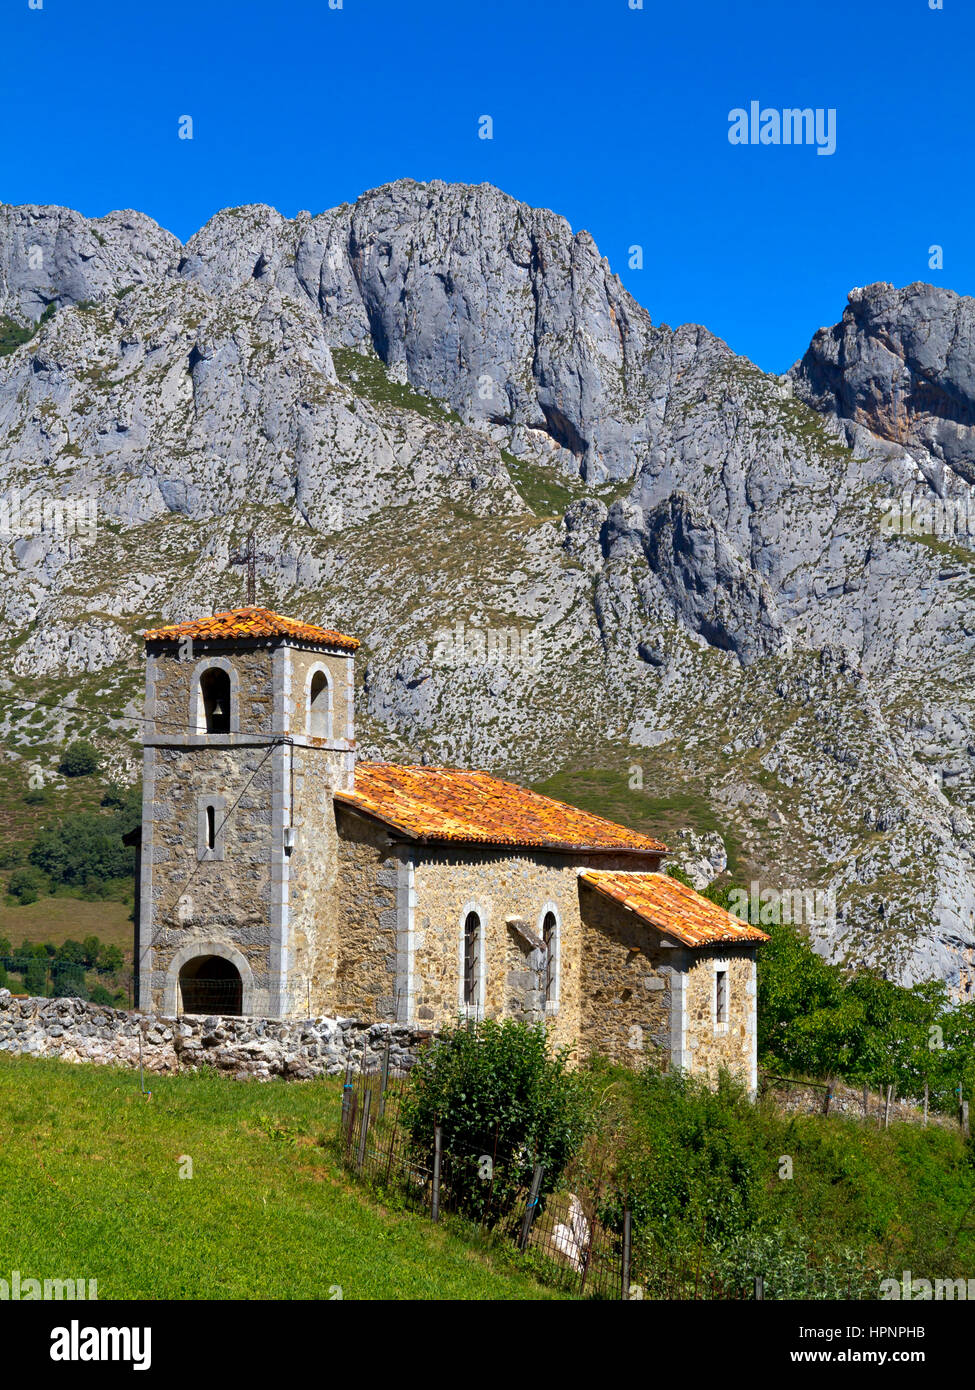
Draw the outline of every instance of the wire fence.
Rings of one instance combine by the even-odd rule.
[[[400,1113],[409,1075],[390,1071],[388,1050],[381,1069],[368,1072],[345,1071],[340,1132],[345,1167],[359,1180],[381,1196],[439,1221],[445,1214],[461,1216],[492,1240],[512,1244],[527,1255],[533,1269],[544,1281],[578,1297],[605,1300],[743,1298],[763,1295],[756,1289],[730,1288],[700,1275],[700,1261],[678,1257],[644,1238],[634,1242],[633,1222],[626,1195],[578,1162],[569,1165],[554,1191],[546,1191],[544,1166],[530,1152],[501,1152],[497,1125],[478,1146],[461,1145],[439,1124],[429,1135],[417,1136],[408,1129]]]

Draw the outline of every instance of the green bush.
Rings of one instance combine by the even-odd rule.
[[[124,960],[123,954],[120,948],[114,945],[102,945],[98,951],[94,966],[100,974],[112,974],[123,968]]]
[[[418,1059],[402,1101],[401,1117],[419,1152],[431,1161],[435,1126],[440,1123],[449,1168],[451,1193],[464,1213],[481,1217],[489,1207],[494,1218],[509,1213],[520,1189],[529,1185],[535,1164],[545,1165],[541,1194],[550,1193],[594,1126],[594,1112],[587,1077],[568,1070],[566,1052],[550,1055],[545,1028],[512,1021],[487,1020],[448,1028]]]
[[[97,982],[91,990],[90,995],[90,999],[93,1003],[105,1006],[114,1006],[116,997],[103,985]]]
[[[37,805],[44,805],[49,803],[51,799],[49,788],[44,787],[30,788],[24,795],[23,799],[25,803],[32,806]]]
[[[86,1001],[89,996],[83,968],[79,965],[70,963],[61,963],[53,968],[53,997],[57,998],[68,997],[77,997]]]
[[[15,869],[11,875],[8,886],[9,894],[23,904],[37,902],[41,885],[40,877],[34,869],[25,866]]]
[[[46,958],[33,957],[27,964],[27,968],[24,972],[24,991],[33,996],[41,996],[46,995],[48,971],[47,962]]]
[[[88,740],[76,740],[69,744],[64,753],[60,765],[60,771],[69,777],[73,777],[93,774],[98,771],[100,763],[100,757],[96,748]]]
[[[52,883],[81,888],[91,882],[128,877],[134,870],[134,850],[122,844],[122,812],[113,817],[91,812],[80,812],[67,817],[58,825],[41,830],[29,855],[30,863],[47,874]]]
[[[701,1239],[718,1245],[732,1233],[752,1229],[765,1213],[768,1164],[746,1088],[723,1072],[714,1091],[705,1081],[679,1072],[663,1075],[649,1067],[640,1077],[627,1141],[618,1158],[617,1183],[628,1195],[634,1226],[669,1232],[674,1244],[692,1246]]]

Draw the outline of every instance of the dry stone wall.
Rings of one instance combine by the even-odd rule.
[[[141,1040],[144,1069],[151,1073],[172,1073],[207,1065],[238,1079],[268,1080],[274,1077],[297,1080],[342,1074],[350,1061],[356,1069],[379,1067],[389,1039],[391,1070],[409,1071],[428,1036],[405,1026],[329,1017],[282,1021],[257,1018],[217,1016],[184,1016],[177,1019],[98,1006],[78,999],[14,998],[8,990],[0,990],[0,1053],[58,1057],[65,1061],[138,1066]]]

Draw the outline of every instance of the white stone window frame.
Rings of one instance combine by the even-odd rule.
[[[190,694],[189,727],[191,733],[206,737],[208,734],[201,682],[203,674],[209,669],[219,668],[229,675],[230,694],[229,732],[239,733],[239,681],[236,668],[228,658],[214,656],[204,658],[196,664],[191,675]],[[226,735],[208,735],[214,738],[226,738]]]
[[[712,1009],[712,1022],[715,1036],[727,1035],[730,1025],[731,1003],[731,975],[729,959],[713,960]],[[718,1018],[718,976],[722,971],[725,975],[726,1007],[726,1018],[720,1022]]]
[[[553,998],[545,1001],[545,1015],[554,1015],[559,1012],[561,995],[562,917],[557,904],[550,900],[542,906],[537,919],[536,935],[540,939],[544,939],[544,921],[549,912],[555,917],[555,929],[553,937],[554,957],[553,986]],[[547,958],[544,962],[547,979]]]
[[[486,942],[489,913],[479,901],[471,900],[462,908],[459,919],[458,948],[458,1009],[461,1016],[478,1020],[483,1018],[486,998]],[[477,938],[476,977],[475,1001],[473,1005],[467,1003],[464,997],[465,928],[469,913],[477,914],[479,922]]]
[[[319,738],[330,742],[333,738],[335,706],[335,692],[332,674],[324,661],[317,661],[309,669],[306,676],[304,697],[305,715],[305,736]],[[324,734],[312,734],[312,714],[311,689],[314,676],[319,673],[324,675],[327,693],[327,705],[326,730]]]
[[[208,793],[197,796],[197,853],[199,862],[208,862],[223,861],[225,857],[226,799],[223,795]],[[207,811],[211,806],[214,810],[215,843],[212,850],[208,843]]]

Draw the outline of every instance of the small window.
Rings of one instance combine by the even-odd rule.
[[[557,920],[555,914],[550,911],[545,914],[542,933],[544,944],[546,949],[544,1001],[547,1005],[556,1001],[557,940]]]
[[[222,795],[209,793],[197,798],[197,829],[198,857],[200,861],[222,861],[225,857],[225,846],[227,813],[226,800]]]
[[[725,1025],[728,1021],[728,973],[726,969],[716,970],[716,1023]]]
[[[326,673],[320,670],[313,673],[309,693],[309,709],[308,732],[311,737],[330,738],[331,692]]]
[[[464,965],[463,996],[465,1005],[476,1005],[478,990],[478,960],[480,929],[480,920],[477,912],[469,912],[466,917],[464,932]]]
[[[200,692],[204,715],[206,732],[213,734],[229,733],[231,725],[230,716],[231,690],[230,675],[220,667],[210,667],[202,672],[200,679]]]

